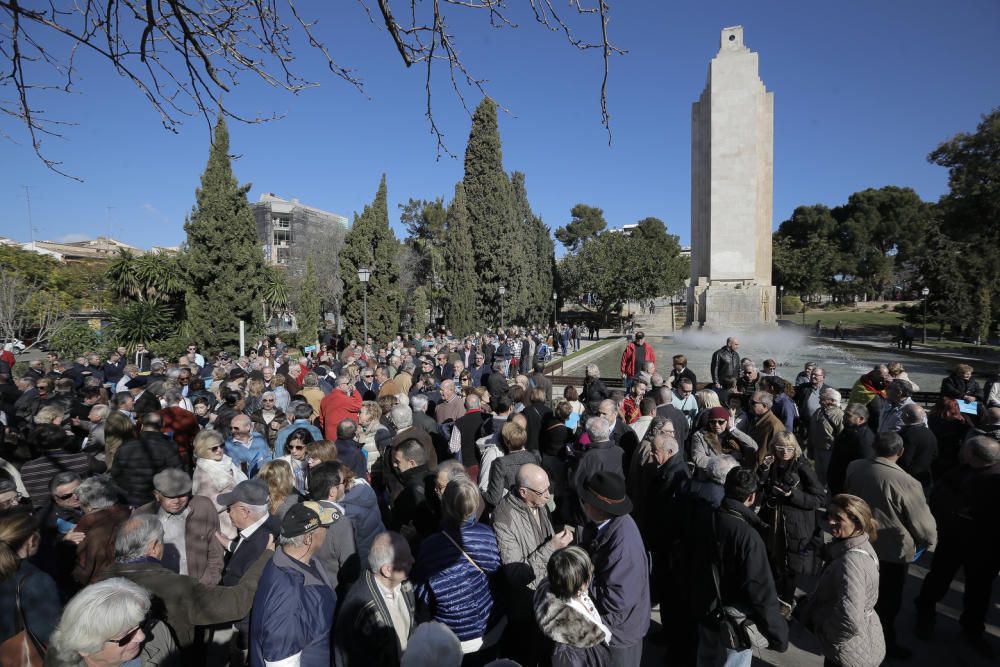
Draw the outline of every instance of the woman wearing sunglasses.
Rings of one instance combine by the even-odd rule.
[[[219,513],[220,531],[230,539],[235,538],[237,531],[224,507],[217,502],[219,494],[231,492],[239,482],[246,480],[246,476],[224,451],[224,437],[217,431],[209,429],[200,432],[194,439],[195,469],[192,476],[192,494],[204,496],[211,499]]]
[[[124,665],[143,667],[166,665],[177,659],[177,648],[166,625],[149,617],[151,602],[149,593],[137,584],[122,578],[113,578],[86,587],[70,600],[52,637],[45,661],[46,667],[120,667]]]

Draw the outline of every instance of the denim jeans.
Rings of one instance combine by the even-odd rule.
[[[739,650],[728,649],[721,644],[719,633],[703,624],[699,624],[699,640],[697,652],[697,667],[750,667],[753,655],[751,649]]]

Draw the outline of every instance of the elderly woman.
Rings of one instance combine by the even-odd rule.
[[[306,447],[306,458],[308,467],[313,468],[321,463],[329,461],[338,461],[338,454],[335,442],[326,440],[309,443]]]
[[[728,409],[719,406],[711,408],[708,412],[705,426],[697,430],[691,435],[690,448],[690,461],[693,462],[697,471],[704,471],[710,459],[718,456],[729,455],[749,466],[753,465],[758,447],[755,441],[732,424],[732,418]]]
[[[0,513],[0,644],[20,632],[20,618],[22,613],[28,630],[44,644],[47,642],[59,619],[61,605],[59,592],[55,581],[29,561],[38,551],[41,542],[38,522],[27,510],[13,510]]]
[[[411,578],[415,582],[417,598],[430,613],[432,619],[448,626],[462,643],[462,653],[479,664],[486,664],[495,654],[495,648],[505,626],[503,610],[494,597],[495,580],[501,563],[496,538],[491,528],[478,522],[477,516],[481,498],[478,486],[467,478],[448,482],[442,498],[443,530],[430,535],[423,541]]]
[[[364,479],[356,477],[355,473],[349,468],[338,462],[333,462],[338,468],[345,490],[345,495],[338,501],[353,524],[357,552],[359,560],[363,564],[368,562],[368,555],[372,544],[376,536],[385,530],[380,513],[377,495],[371,485]]]
[[[75,566],[71,575],[77,583],[84,586],[99,578],[100,573],[114,561],[114,537],[119,525],[130,516],[130,509],[118,502],[122,492],[114,483],[109,475],[100,475],[84,480],[75,491],[84,514],[71,532],[67,533],[66,539],[77,544]]]
[[[610,393],[605,384],[600,378],[599,367],[595,364],[587,364],[585,371],[585,376],[581,399],[589,414],[595,415],[599,414],[599,406],[602,401],[611,397]]]
[[[765,457],[758,471],[760,488],[756,498],[760,506],[759,516],[767,525],[764,536],[782,614],[788,619],[793,606],[797,575],[811,574],[814,570],[814,550],[813,539],[816,527],[816,511],[825,501],[825,489],[802,452],[794,433],[785,431],[775,434],[772,444],[773,456]]]
[[[825,665],[843,667],[876,667],[882,663],[886,650],[882,628],[874,608],[879,589],[879,563],[871,543],[876,539],[876,523],[866,502],[857,496],[841,494],[833,497],[828,508],[827,525],[834,540],[826,546],[826,563],[813,594],[800,605],[800,621],[818,637],[825,659]]]
[[[192,477],[192,494],[204,496],[210,499],[220,513],[220,531],[230,539],[235,538],[237,530],[230,520],[228,513],[224,512],[225,507],[218,503],[218,495],[232,491],[239,482],[247,480],[246,476],[224,451],[224,438],[219,432],[212,430],[203,430],[194,439],[195,468]]]
[[[919,387],[908,375],[903,365],[899,361],[895,362],[890,362],[886,365],[890,376],[893,380],[897,379],[904,380],[910,383],[913,392],[917,392],[920,391]]]
[[[837,390],[829,387],[821,391],[820,398],[820,406],[812,415],[809,420],[808,431],[808,441],[809,449],[816,462],[816,472],[821,482],[826,485],[828,472],[834,442],[844,427],[844,413],[840,406],[841,402],[841,395]]]
[[[367,465],[369,472],[382,453],[391,443],[393,433],[382,423],[383,412],[377,401],[366,400],[362,402],[358,417],[359,427],[354,439],[361,444],[366,456]]]
[[[70,600],[54,633],[45,660],[46,667],[124,667],[154,667],[174,664],[178,657],[178,650],[166,625],[149,617],[151,602],[150,593],[137,584],[122,578],[113,578],[88,586]]]
[[[291,507],[305,498],[295,489],[291,468],[287,461],[280,459],[266,462],[259,470],[257,478],[267,483],[269,495],[268,506],[269,513],[277,518],[279,523]]]
[[[284,411],[278,408],[276,404],[276,396],[273,391],[267,390],[260,395],[259,408],[250,413],[251,420],[256,431],[265,437],[269,447],[274,450],[277,432],[289,422]]]
[[[534,613],[538,626],[550,645],[548,664],[554,667],[576,667],[582,665],[609,665],[611,659],[608,643],[612,633],[604,623],[588,593],[589,586],[593,577],[593,565],[587,553],[581,547],[571,546],[553,553],[547,565],[548,577],[539,584],[534,597]]]

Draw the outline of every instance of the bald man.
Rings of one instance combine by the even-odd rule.
[[[546,575],[546,568],[552,553],[569,545],[574,537],[568,527],[555,534],[546,505],[551,495],[548,475],[539,465],[525,464],[518,469],[515,483],[508,494],[499,502],[494,513],[493,522],[501,557],[508,608],[508,620],[511,625],[512,636],[529,636],[533,622],[532,605],[534,589]],[[536,660],[532,653],[532,642],[525,641],[512,648],[514,655],[508,656],[523,664],[534,664]]]
[[[453,422],[457,420],[465,414],[464,403],[462,397],[458,395],[454,381],[449,379],[442,381],[440,386],[441,402],[436,406],[435,413],[435,418],[438,424],[442,424],[446,422]]]

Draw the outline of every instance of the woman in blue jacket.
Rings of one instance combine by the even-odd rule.
[[[496,657],[497,643],[506,624],[502,609],[494,593],[494,583],[501,561],[495,535],[491,528],[478,522],[477,517],[480,501],[480,490],[470,479],[460,479],[449,482],[442,497],[443,529],[427,537],[423,542],[412,574],[419,603],[427,610],[432,618],[448,626],[461,641],[464,658],[462,666],[485,664]]]

